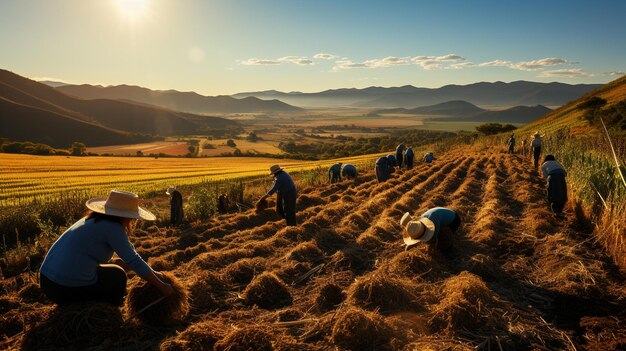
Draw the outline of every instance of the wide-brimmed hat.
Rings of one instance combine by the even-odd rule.
[[[282,168],[277,164],[270,167],[270,174],[273,175],[278,172],[284,169]]]
[[[176,187],[175,186],[172,186],[168,187],[166,191],[166,195],[171,195],[174,191],[175,189],[176,191]]]
[[[433,238],[435,230],[435,224],[429,219],[425,217],[421,217],[414,219],[407,211],[401,219],[400,224],[403,229],[403,240],[407,246],[413,245],[419,242],[428,242]]]
[[[150,221],[154,221],[157,217],[150,212],[138,206],[139,200],[138,195],[130,192],[116,190],[112,190],[107,198],[93,198],[87,201],[85,205],[89,209],[95,212],[108,215],[126,218],[131,218],[142,219]]]

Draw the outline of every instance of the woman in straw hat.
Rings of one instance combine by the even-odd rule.
[[[265,201],[265,199],[275,193],[277,194],[276,203],[276,210],[281,217],[285,218],[288,226],[296,226],[296,210],[297,190],[295,184],[289,174],[277,164],[270,167],[270,173],[274,178],[274,186],[258,201]]]
[[[403,229],[403,239],[407,249],[421,242],[428,243],[432,248],[436,248],[444,252],[450,249],[452,245],[452,236],[458,229],[461,223],[461,219],[455,211],[441,207],[435,207],[421,214],[420,218],[413,218],[409,212],[406,212],[401,219],[400,224]]]
[[[156,219],[152,213],[138,206],[139,198],[135,193],[112,190],[107,198],[95,198],[87,201],[88,214],[75,223],[60,236],[48,251],[40,269],[40,284],[43,291],[51,300],[60,305],[65,305],[81,301],[96,301],[107,302],[120,307],[123,304],[127,281],[126,270],[133,270],[142,278],[151,283],[165,295],[170,295],[174,292],[172,286],[160,280],[153,271],[139,255],[129,241],[128,235],[132,234],[137,218],[152,221]],[[109,264],[114,252],[121,258]]]

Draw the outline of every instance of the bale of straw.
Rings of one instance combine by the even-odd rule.
[[[372,350],[382,348],[381,346],[389,342],[392,335],[390,328],[385,323],[380,316],[375,313],[366,311],[353,307],[349,307],[340,313],[332,329],[331,338],[335,345],[346,349],[355,351],[366,350]]]
[[[159,290],[151,284],[143,280],[139,280],[130,290],[127,296],[126,304],[129,315],[134,316],[144,323],[152,325],[171,325],[183,319],[187,314],[189,310],[189,293],[186,287],[173,274],[165,272],[157,273],[163,281],[172,285],[174,293],[138,314],[145,307],[157,300],[163,296]]]
[[[223,281],[219,275],[213,272],[207,271],[202,271],[196,275],[189,288],[191,303],[191,307],[196,311],[201,311],[212,310],[221,307],[225,293]]]
[[[402,252],[394,257],[389,264],[389,272],[395,274],[408,277],[420,277],[430,281],[437,280],[443,276],[445,270],[436,258],[438,256],[429,254],[424,246],[418,247]]]
[[[233,330],[229,333],[221,340],[215,344],[215,351],[248,351],[252,350],[259,351],[273,351],[274,336],[264,327],[254,325],[256,326],[247,326]]]
[[[367,309],[374,310],[380,309],[386,311],[414,310],[419,308],[418,299],[419,287],[410,280],[401,278],[395,277],[385,272],[377,271],[372,273],[358,278],[357,281],[350,286],[348,293],[350,301],[357,305]]]
[[[442,331],[453,334],[463,329],[472,330],[485,330],[494,331],[502,328],[506,329],[507,323],[502,318],[501,304],[493,293],[478,276],[465,271],[448,279],[443,284],[442,291],[437,293],[444,298],[440,302],[432,307],[432,316],[429,323],[434,332]]]
[[[305,242],[298,245],[287,254],[287,258],[293,260],[300,262],[304,262],[319,263],[324,260],[324,255],[322,251],[318,248],[314,241],[308,241],[310,242]]]
[[[367,251],[357,245],[348,245],[339,251],[335,252],[331,257],[329,265],[335,269],[349,269],[356,273],[362,272],[368,270],[372,265],[372,261]]]
[[[46,318],[42,318],[41,322],[27,332],[23,340],[22,350],[39,350],[61,348],[84,349],[100,345],[106,341],[116,340],[124,323],[121,311],[117,307],[107,303],[101,303],[85,302],[57,308]]]
[[[251,281],[243,292],[244,298],[250,303],[266,309],[283,306],[291,303],[292,298],[291,294],[284,283],[273,273],[269,272],[265,272],[256,277]]]
[[[264,271],[265,267],[265,259],[258,257],[252,258],[243,258],[225,267],[222,273],[225,280],[235,284],[247,284],[257,275]]]
[[[256,213],[261,212],[267,209],[269,204],[268,205],[268,200],[264,198],[263,198],[256,202],[255,207],[255,211],[258,212]]]
[[[327,283],[322,286],[319,291],[314,302],[321,312],[326,312],[331,310],[335,308],[345,300],[346,296],[345,292],[337,285],[333,283]]]

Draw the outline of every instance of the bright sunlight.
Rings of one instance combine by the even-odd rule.
[[[122,15],[126,18],[132,21],[139,19],[146,15],[149,0],[116,0],[117,5]]]

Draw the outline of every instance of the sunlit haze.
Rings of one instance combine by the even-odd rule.
[[[288,0],[249,1],[231,0],[97,0],[19,1],[1,0],[0,5],[0,67],[31,78],[56,80],[73,83],[138,85],[156,89],[174,89],[212,95],[271,89],[286,91],[318,91],[331,88],[411,85],[429,87],[485,81],[505,81],[526,80],[545,82],[558,81],[569,83],[604,83],[624,74],[626,67],[626,46],[622,45],[626,32],[622,17],[626,10],[625,1],[480,1],[310,1]]]

